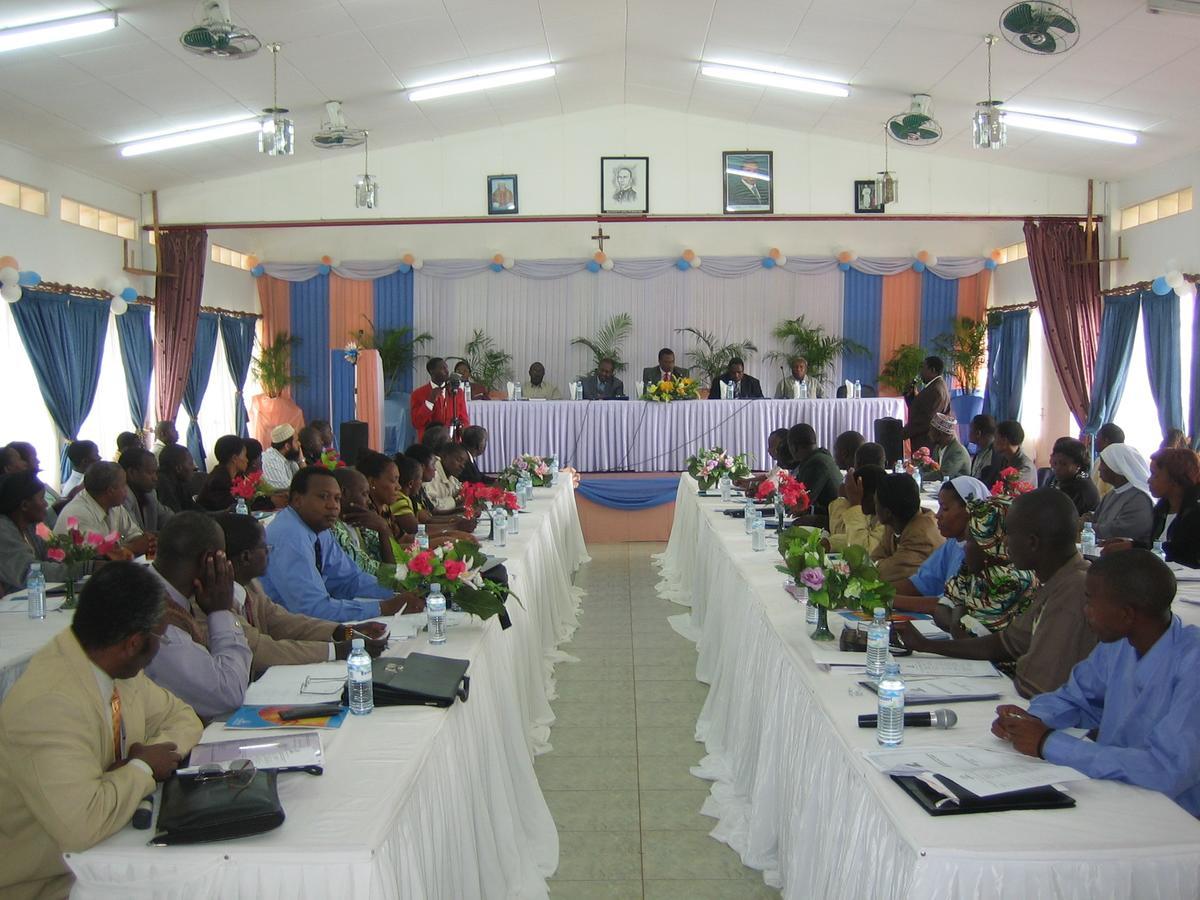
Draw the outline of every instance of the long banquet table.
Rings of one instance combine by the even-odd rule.
[[[680,482],[672,534],[666,551],[660,557],[660,595],[692,607],[686,622],[698,636],[698,679],[711,685],[695,731],[709,753],[693,772],[714,782],[702,812],[719,820],[711,835],[729,845],[787,898],[1025,898],[1124,897],[1195,898],[1200,895],[1200,824],[1164,795],[1111,781],[1088,780],[1067,785],[1077,804],[1074,809],[931,817],[861,757],[862,750],[877,749],[873,730],[857,728],[856,715],[876,711],[874,694],[857,686],[860,675],[830,673],[814,664],[803,608],[783,590],[776,549],[753,553],[741,521],[720,515],[720,499],[698,497],[696,482],[685,474]],[[960,722],[953,730],[911,729],[904,734],[906,747],[977,744],[1003,746],[988,732],[997,702],[1023,703],[1006,680],[1002,700],[954,704]],[[1196,607],[1176,601],[1184,621],[1197,620]]]
[[[349,717],[340,729],[322,732],[327,762],[323,776],[287,772],[279,776],[279,792],[287,818],[279,829],[243,840],[168,848],[147,847],[148,832],[127,828],[87,852],[69,854],[66,860],[78,879],[71,896],[84,898],[145,897],[198,898],[411,898],[415,900],[467,900],[471,898],[537,898],[547,896],[546,878],[558,864],[558,834],[533,771],[533,755],[548,749],[554,661],[570,659],[555,648],[574,632],[580,595],[570,577],[587,558],[569,478],[561,486],[537,490],[529,512],[521,516],[521,533],[496,552],[505,557],[516,599],[507,604],[514,627],[503,631],[495,619],[452,627],[447,643],[435,649],[423,635],[388,649],[388,656],[416,651],[470,660],[470,698],[446,710],[411,707],[378,708],[367,717]],[[206,729],[204,742],[247,735],[213,724]],[[329,675],[345,674],[345,663],[328,663]]]
[[[771,430],[806,422],[814,427],[821,445],[829,447],[840,432],[855,429],[872,441],[875,420],[884,417],[905,418],[905,404],[900,398],[869,398],[865,399],[677,401],[665,404],[645,401],[474,401],[467,404],[471,423],[486,426],[491,437],[480,468],[495,472],[532,446],[558,454],[561,462],[583,472],[676,472],[686,468],[685,459],[702,447],[721,446],[732,452],[749,452],[760,467],[767,463],[766,439]]]

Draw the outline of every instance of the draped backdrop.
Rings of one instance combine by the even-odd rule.
[[[156,419],[174,421],[184,395],[192,365],[193,352],[207,258],[207,230],[160,231],[157,252],[158,263],[165,275],[156,277],[155,294],[155,308],[154,369],[157,373],[156,388]]]

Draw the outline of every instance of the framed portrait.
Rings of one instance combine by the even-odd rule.
[[[643,214],[648,213],[648,177],[649,157],[601,157],[601,213],[624,213]]]
[[[723,164],[723,212],[727,214],[773,213],[773,153],[769,151],[727,151],[722,154]]]
[[[875,182],[872,178],[871,180],[854,180],[854,213],[884,213],[884,205],[877,201]]]
[[[487,176],[487,207],[489,215],[515,215],[519,213],[518,180],[516,174],[510,175],[493,175]]]

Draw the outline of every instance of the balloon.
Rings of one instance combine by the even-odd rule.
[[[787,261],[787,256],[780,255],[776,260],[777,265],[782,266],[786,265]]]
[[[502,264],[504,260],[503,254],[497,253],[492,258],[492,262],[498,264]]]
[[[511,258],[506,258],[502,264],[503,268],[510,270],[515,266],[515,260]]]
[[[776,267],[776,260],[769,256],[765,256],[767,257],[763,257],[761,263],[764,268],[770,269]]]
[[[325,255],[320,258],[320,262],[327,266],[331,265],[333,261],[331,257],[327,255]]]
[[[843,264],[852,262],[855,257],[854,251],[841,251],[837,256],[838,262]]]
[[[587,261],[586,267],[588,271],[594,273],[598,273],[601,269],[601,263],[600,263],[594,259]]]
[[[614,268],[614,261],[610,258],[606,257],[605,261],[600,265],[604,270],[609,271]]]
[[[843,272],[848,272],[851,268],[850,262],[840,262],[837,267]]]
[[[769,249],[768,253],[768,257],[774,260],[778,261],[781,255],[780,249],[774,247]]]
[[[0,284],[7,285],[11,284],[16,285],[20,283],[20,278],[19,271],[13,267],[0,268]]]
[[[692,260],[695,256],[695,252],[690,249],[685,249],[681,255],[683,259],[687,261],[690,264]]]
[[[125,300],[118,296],[111,301],[111,309],[114,315],[122,315],[128,310],[128,305]]]
[[[407,253],[402,256],[402,261],[407,265],[412,266],[416,258],[411,253]]]
[[[252,267],[250,271],[253,277],[257,278],[261,277],[265,274],[265,270],[263,265],[260,263]]]
[[[912,266],[913,271],[920,273],[925,272],[926,266],[923,262],[919,261],[914,262]]]
[[[607,258],[606,254],[601,251],[598,251],[593,254],[593,260],[599,263],[603,263]]]
[[[5,268],[11,268],[15,270],[19,270],[20,266],[15,258],[11,256],[0,257],[0,269]]]
[[[915,255],[917,260],[923,263],[928,263],[930,254],[925,250],[920,250]]]
[[[398,267],[398,271],[403,274],[407,274],[411,271],[413,267],[409,264],[401,263],[402,264]]]
[[[697,255],[693,255],[693,256],[689,263],[692,268],[699,268],[702,263],[702,259]]]
[[[493,262],[489,264],[489,268],[494,272],[499,272],[503,271],[503,265],[498,262]]]
[[[1165,276],[1166,283],[1173,289],[1177,290],[1183,286],[1184,280],[1182,273],[1177,270],[1168,271]]]
[[[411,264],[414,270],[418,270],[422,269],[423,265],[423,261],[419,258],[415,258]]]
[[[1171,292],[1171,287],[1163,276],[1159,276],[1154,279],[1152,283],[1152,290],[1155,295],[1164,296]]]
[[[927,266],[936,266],[939,261],[939,257],[934,254],[930,254],[928,259],[925,260]]]
[[[250,255],[246,257],[246,263],[249,269],[253,270],[252,269],[258,265],[260,261],[258,257],[254,255]]]
[[[996,260],[990,258],[984,261],[984,267],[989,270],[994,270],[997,268],[998,264]]]
[[[326,275],[330,274],[331,270],[331,266],[325,263],[321,263],[318,267],[318,273],[322,275]]]
[[[1000,249],[993,249],[990,253],[990,258],[994,261],[998,263],[1002,257],[1002,253]]]
[[[21,299],[22,293],[21,287],[14,283],[10,285],[7,284],[0,288],[0,297],[10,303],[16,303]]]
[[[138,293],[136,289],[131,286],[123,289],[119,295],[120,299],[128,303],[136,301],[138,297]]]
[[[675,264],[677,269],[681,271],[687,271],[691,267],[689,261],[681,257],[677,260]]]
[[[42,280],[40,274],[34,271],[19,272],[18,280],[18,284],[28,286],[38,285]]]

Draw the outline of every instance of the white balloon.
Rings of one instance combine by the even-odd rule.
[[[939,257],[934,254],[930,254],[926,263],[927,266],[936,266],[939,262]]]
[[[122,315],[128,310],[128,303],[118,295],[111,302],[111,310],[114,315]]]
[[[787,257],[781,254],[776,261],[777,266],[781,267],[786,265],[787,261]]]
[[[612,270],[614,265],[614,261],[610,258],[606,258],[601,264],[601,268],[605,270]]]
[[[0,298],[10,303],[16,303],[21,299],[22,293],[22,288],[15,282],[11,284],[6,284],[0,288]]]
[[[1184,283],[1184,278],[1182,273],[1177,270],[1166,272],[1165,279],[1167,284],[1173,289],[1178,289],[1182,287]]]
[[[17,285],[19,282],[19,271],[11,267],[0,268],[0,284],[7,285]]]
[[[693,268],[698,268],[702,265],[702,260],[700,256],[696,255],[690,260],[690,266]]]
[[[423,266],[423,261],[419,258],[415,258],[411,265],[414,270],[420,270]]]
[[[504,269],[511,270],[515,264],[515,260],[506,256],[502,264]]]

